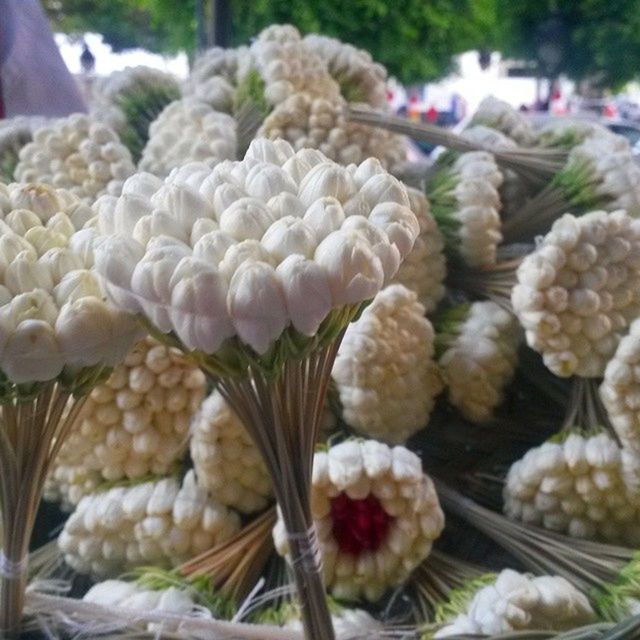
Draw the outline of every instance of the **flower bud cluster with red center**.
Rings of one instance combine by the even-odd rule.
[[[364,551],[377,551],[387,537],[390,525],[394,518],[387,513],[375,496],[370,495],[363,499],[353,500],[346,493],[342,493],[331,500],[331,518],[333,522],[332,532],[342,552],[357,555]]]

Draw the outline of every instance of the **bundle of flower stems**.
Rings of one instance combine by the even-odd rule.
[[[114,78],[101,109],[34,131],[32,143],[9,151],[19,179],[47,181],[52,186],[0,185],[0,366],[4,391],[0,438],[3,538],[1,627],[16,634],[22,614],[29,531],[46,478],[46,496],[73,510],[57,540],[66,566],[51,582],[38,575],[27,595],[27,616],[66,636],[301,638],[311,639],[473,637],[578,639],[635,637],[640,598],[634,549],[640,539],[640,280],[639,171],[624,140],[596,126],[559,123],[536,132],[522,115],[495,99],[485,100],[461,135],[430,125],[407,123],[383,112],[386,71],[365,52],[331,38],[302,35],[289,25],[272,25],[245,47],[205,52],[180,90],[175,79],[140,69]],[[406,140],[398,133],[446,146],[418,190],[404,187]],[[69,566],[96,584],[63,596]],[[474,527],[487,536],[475,544]]]
[[[504,151],[495,149],[470,140],[436,125],[412,122],[402,117],[379,113],[356,106],[349,106],[349,117],[352,121],[383,128],[418,140],[445,147],[461,153],[473,151],[489,151],[494,154],[498,163],[517,172],[534,186],[544,185],[563,165],[568,155],[566,151],[559,149],[529,150],[525,148]]]

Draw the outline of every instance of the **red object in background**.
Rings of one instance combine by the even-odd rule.
[[[617,110],[614,104],[610,103],[608,103],[603,107],[602,114],[604,117],[613,118],[617,116]]]
[[[426,113],[427,121],[431,123],[435,123],[437,121],[438,117],[438,112],[436,108],[432,105],[428,110]]]
[[[420,118],[420,111],[419,100],[418,96],[414,94],[409,97],[408,102],[408,110],[407,108],[408,115],[411,120],[418,121]]]
[[[370,495],[363,499],[352,499],[346,493],[342,493],[331,499],[331,517],[333,522],[332,531],[340,550],[344,553],[357,556],[364,552],[376,552],[386,539],[392,522],[394,518],[385,511],[380,502],[375,496]]]

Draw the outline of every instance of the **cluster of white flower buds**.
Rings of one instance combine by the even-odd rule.
[[[204,402],[192,422],[191,455],[199,483],[208,490],[211,496],[220,503],[234,508],[243,513],[254,513],[266,507],[272,495],[272,487],[270,478],[258,451],[240,420],[228,405],[219,392],[214,391]]]
[[[383,632],[384,628],[382,624],[365,611],[361,609],[340,607],[340,610],[331,614],[334,632],[336,640],[356,640],[360,638],[369,637],[376,638],[378,634]],[[290,618],[283,628],[303,632],[302,622],[296,618]]]
[[[45,123],[45,118],[38,117],[18,116],[6,119],[0,119],[0,180],[9,183],[13,181],[15,169],[18,163],[20,150],[33,139],[33,131],[37,128],[42,127]]]
[[[180,87],[178,81],[172,74],[149,67],[140,65],[115,71],[108,75],[97,79],[92,88],[91,113],[95,118],[106,123],[113,129],[119,133],[127,124],[127,113],[122,109],[130,98],[136,100],[138,108],[147,108],[149,116],[154,113],[154,107],[161,103],[164,97],[173,95],[175,100],[180,94]]]
[[[587,200],[593,208],[602,207],[609,211],[624,209],[632,216],[640,215],[640,168],[636,162],[626,141],[620,142],[620,137],[611,135],[605,136],[598,135],[588,137],[580,144],[571,149],[566,165],[554,179],[561,182],[570,202],[575,190],[582,201]]]
[[[80,416],[58,454],[47,488],[49,499],[58,495],[66,504],[77,504],[82,496],[94,491],[102,482],[141,478],[149,475],[166,476],[182,458],[187,448],[190,420],[198,409],[205,395],[206,383],[204,375],[196,365],[187,361],[179,351],[167,347],[148,337],[136,344],[121,363],[117,365],[108,380],[92,389]]]
[[[0,183],[0,369],[12,383],[42,382],[54,379],[65,369],[70,372],[99,365],[114,366],[124,357],[137,333],[136,325],[129,316],[116,310],[105,302],[97,275],[93,271],[85,253],[78,245],[84,232],[77,232],[91,216],[91,209],[67,191],[45,185],[13,183],[7,187]]]
[[[546,366],[557,376],[601,377],[606,365],[615,352],[620,337],[640,312],[640,221],[632,219],[624,210],[611,213],[596,211],[577,218],[567,213],[559,219],[533,252],[524,259],[517,271],[518,283],[512,291],[513,309],[525,330],[529,346],[542,354]]]
[[[427,191],[427,196],[431,203],[431,211],[437,221],[444,236],[447,249],[451,254],[471,267],[479,267],[494,264],[496,260],[497,245],[502,241],[501,223],[499,212],[501,205],[498,190],[503,181],[503,175],[491,154],[483,151],[463,153],[449,166],[442,169]]]
[[[150,623],[146,626],[148,631],[154,632],[158,635],[177,631],[178,625],[170,621],[170,616],[181,616],[196,615],[200,618],[211,618],[212,614],[210,610],[198,603],[197,595],[194,590],[187,587],[183,588],[172,586],[162,589],[154,589],[148,588],[139,583],[120,580],[110,579],[93,585],[81,599],[85,602],[111,608],[119,608],[135,612],[168,614],[168,618],[160,623]]]
[[[500,213],[503,220],[520,209],[531,195],[530,191],[531,187],[526,182],[521,175],[512,170],[501,168],[503,179],[502,185],[498,188],[501,204],[501,209]],[[518,146],[515,141],[498,130],[480,124],[476,124],[461,132],[461,136],[479,145],[491,152],[516,150]]]
[[[311,507],[317,533],[325,580],[328,589],[336,598],[348,600],[364,599],[377,601],[388,588],[401,584],[416,566],[429,555],[433,542],[440,534],[444,526],[444,518],[433,483],[423,472],[420,457],[400,445],[393,448],[374,440],[349,440],[315,454],[311,495]],[[289,539],[281,518],[273,529],[276,548],[281,555],[289,554]]]
[[[631,499],[625,468],[623,451],[611,436],[603,432],[592,436],[570,433],[563,442],[547,442],[528,451],[523,458],[512,465],[508,473],[504,490],[504,510],[508,517],[575,537],[636,545],[640,542],[640,511],[636,501]]]
[[[100,577],[116,576],[129,569],[140,566],[173,567],[223,542],[240,530],[239,515],[209,498],[206,491],[197,484],[194,473],[189,471],[181,484],[173,477],[126,486],[119,486],[83,497],[75,510],[66,522],[57,542],[69,566],[80,572]]]
[[[517,352],[520,340],[520,328],[515,317],[493,301],[481,301],[452,309],[455,320],[447,323],[442,332],[438,334],[438,341],[442,344],[443,350],[438,362],[447,388],[450,403],[472,422],[486,422],[492,417],[494,409],[502,402],[504,388],[512,379],[517,363]]]
[[[478,589],[462,613],[436,632],[434,638],[469,635],[494,635],[530,629],[562,631],[585,625],[593,621],[596,617],[587,597],[563,577],[550,575],[534,576],[519,573],[511,569],[503,569],[494,582]]]
[[[631,325],[628,335],[622,338],[613,357],[608,363],[606,367],[600,393],[612,425],[623,446],[635,454],[640,456],[640,319],[636,319]]]
[[[369,52],[344,43],[337,39],[317,34],[310,34],[304,37],[304,43],[324,61],[331,75],[339,85],[344,98],[350,102],[366,103],[376,108],[387,108],[386,84],[387,70],[382,64],[375,62]]]
[[[306,45],[297,29],[290,25],[271,25],[260,33],[250,47],[253,62],[265,84],[264,97],[270,105],[279,104],[295,93],[305,92],[312,96],[322,96],[328,99],[337,99],[340,94],[340,87],[330,76],[326,64],[319,55],[314,52],[312,48]]]
[[[372,159],[347,169],[330,161],[319,151],[304,149],[296,153],[287,142],[254,139],[243,161],[219,163],[212,171],[200,164],[182,166],[161,185],[151,175],[139,174],[126,183],[122,198],[97,202],[97,231],[102,237],[96,245],[96,265],[114,302],[134,314],[142,311],[161,332],[174,331],[187,348],[213,354],[226,340],[235,336],[259,354],[264,354],[289,325],[305,336],[313,336],[332,310],[370,300],[395,274],[402,260],[411,250],[420,230],[404,186]]]
[[[222,160],[235,158],[237,149],[236,122],[230,115],[216,111],[207,104],[193,98],[184,98],[170,103],[149,127],[149,139],[143,150],[139,166],[140,170],[149,172],[163,178],[179,165],[192,161],[206,162],[212,166]]]
[[[532,142],[534,138],[534,133],[530,121],[507,103],[490,95],[481,102],[472,119],[472,124],[480,124],[497,130],[515,141],[520,145],[525,146],[529,146]]]
[[[117,135],[110,127],[83,114],[74,114],[36,130],[33,135],[33,140],[21,149],[14,177],[21,182],[35,182],[49,184],[57,188],[67,189],[76,196],[90,202],[104,193],[119,195],[124,181],[136,171],[129,150],[122,144]]]
[[[612,134],[610,130],[595,121],[581,120],[574,120],[566,118],[552,118],[537,131],[534,140],[536,146],[543,147],[570,149],[584,142],[587,138],[598,137],[614,138],[620,150],[630,147],[624,137]]]
[[[463,130],[460,135],[464,138],[481,146],[488,151],[511,151],[518,148],[517,143],[507,135],[499,130],[480,124],[475,124]]]
[[[403,138],[385,131],[349,121],[345,102],[343,98],[329,99],[324,96],[314,96],[304,93],[296,93],[277,106],[265,120],[260,130],[260,135],[272,139],[282,138],[287,140],[297,149],[308,147],[318,149],[329,158],[342,164],[359,163],[369,157],[378,158],[385,168],[396,169],[402,166],[406,160],[406,144]]]
[[[332,372],[340,397],[345,421],[360,433],[396,444],[404,442],[412,435],[425,426],[433,409],[435,398],[443,388],[437,366],[434,360],[434,331],[414,293],[403,286],[395,284],[382,290],[358,320],[349,326],[341,345]]]
[[[218,111],[230,113],[233,107],[235,92],[240,80],[252,68],[251,57],[248,47],[240,47],[233,49],[226,49],[215,47],[205,51],[196,58],[189,76],[183,86],[183,95],[206,103]]]
[[[437,224],[430,212],[430,205],[423,192],[408,186],[407,191],[410,201],[410,207],[417,217],[420,228],[420,232],[411,251],[400,266],[393,282],[403,285],[417,294],[418,301],[424,307],[427,314],[433,311],[445,295],[446,260],[444,253],[444,241]]]

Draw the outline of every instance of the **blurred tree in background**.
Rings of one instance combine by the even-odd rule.
[[[496,0],[496,16],[499,37],[494,46],[507,56],[537,61],[542,75],[553,77],[563,73],[575,80],[587,80],[593,85],[615,88],[640,75],[640,0],[583,0],[577,1],[555,0]]]
[[[195,0],[41,0],[43,6],[50,18],[54,30],[70,34],[81,34],[89,32],[102,34],[105,42],[117,52],[127,49],[140,47],[156,53],[175,53],[182,50],[191,51],[195,48]]]
[[[292,23],[304,33],[312,31],[334,36],[370,51],[374,58],[387,66],[392,74],[405,83],[429,81],[443,75],[452,68],[452,55],[471,49],[499,50],[508,56],[537,63],[540,74],[549,77],[564,73],[577,80],[588,79],[594,84],[616,87],[639,75],[640,65],[640,0],[348,0],[327,0],[312,2],[308,0],[227,0],[232,14],[231,43],[246,43],[263,28],[274,23]],[[193,52],[196,45],[196,3],[211,10],[216,0],[42,0],[56,29],[68,33],[99,32],[116,51],[139,46],[158,53]]]
[[[490,45],[493,39],[495,0],[349,0],[326,0],[319,2],[304,0],[229,0],[232,12],[232,43],[245,44],[263,28],[274,23],[292,23],[305,33],[312,31],[334,36],[370,51],[375,59],[384,63],[402,82],[416,82],[437,78],[451,69],[453,55],[466,50]],[[181,49],[191,52],[196,44],[195,0],[43,0],[43,4],[52,20],[54,29],[68,33],[98,32],[115,51],[139,46],[158,53],[173,53]]]
[[[490,44],[494,38],[495,16],[495,0],[359,0],[324,0],[318,3],[305,0],[232,0],[234,37],[240,41],[245,41],[266,26],[275,22],[295,24],[302,32],[316,32],[336,37],[369,51],[376,60],[385,64],[391,73],[403,82],[408,83],[430,80],[440,77],[452,68],[452,56],[467,50],[481,48]]]

